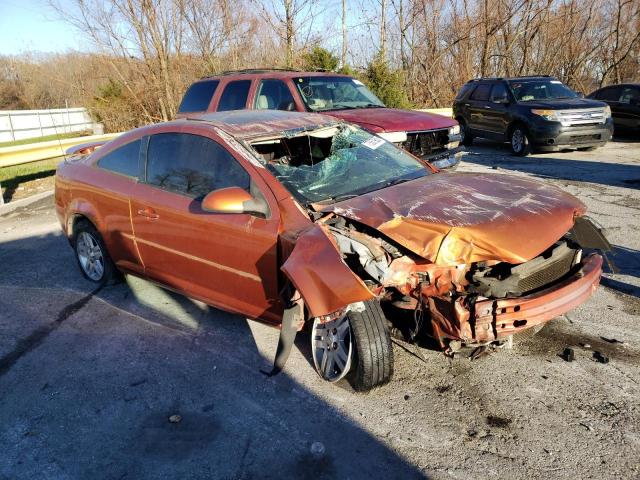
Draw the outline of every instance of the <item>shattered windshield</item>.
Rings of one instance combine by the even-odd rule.
[[[517,101],[525,102],[529,101],[538,100],[561,99],[566,98],[576,98],[578,95],[568,87],[557,80],[542,80],[538,81],[514,81],[508,82]]]
[[[293,137],[288,137],[255,142],[250,145],[263,157],[268,168],[293,195],[305,204],[322,202],[331,203],[430,174],[431,170],[419,161],[387,141],[353,126],[341,125],[317,130]]]
[[[359,80],[348,77],[334,77],[321,76],[317,77],[300,77],[294,78],[294,82],[306,106],[312,111],[324,111],[354,108],[367,108],[384,107],[384,104]]]

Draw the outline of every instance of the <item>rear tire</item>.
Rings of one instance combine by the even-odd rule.
[[[525,156],[531,153],[531,143],[528,131],[521,125],[515,125],[512,129],[509,138],[511,150],[514,155],[519,156]]]
[[[110,257],[101,236],[95,227],[88,220],[82,219],[74,227],[72,243],[74,249],[77,262],[83,276],[88,280],[99,285],[109,285],[117,283],[121,280],[121,276]]]

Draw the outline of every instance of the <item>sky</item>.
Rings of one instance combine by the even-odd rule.
[[[58,14],[49,5],[48,0],[0,0],[0,55],[16,55],[26,51],[51,52],[63,52],[69,50],[87,50],[89,47],[72,27],[60,20]],[[71,8],[71,2],[67,0],[56,0],[65,7]]]

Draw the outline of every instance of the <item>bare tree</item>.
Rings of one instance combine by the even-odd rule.
[[[313,21],[317,13],[316,9],[319,5],[318,0],[264,0],[260,5],[265,20],[271,27],[273,31],[283,42],[285,46],[286,56],[285,64],[287,68],[293,67],[296,51],[305,49],[308,44],[312,34],[312,27]]]

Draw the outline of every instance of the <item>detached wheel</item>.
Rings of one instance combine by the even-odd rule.
[[[461,139],[460,143],[465,146],[471,146],[473,142],[473,135],[469,131],[468,127],[466,123],[463,119],[458,119],[460,127],[460,131]]]
[[[78,264],[83,275],[88,280],[97,284],[103,285],[115,283],[119,280],[119,274],[107,251],[101,236],[92,224],[86,220],[82,220],[76,226],[74,230],[73,244]]]
[[[511,150],[514,155],[520,156],[524,156],[528,155],[531,151],[531,144],[530,140],[529,135],[525,128],[517,124],[511,131],[510,140]]]
[[[391,340],[386,324],[385,318],[378,301],[363,302],[363,309],[359,311],[351,310],[341,317],[329,322],[321,323],[318,319],[314,319],[311,338],[314,363],[317,372],[324,379],[330,382],[336,382],[346,377],[356,391],[366,391],[390,381],[393,371],[393,356]]]

